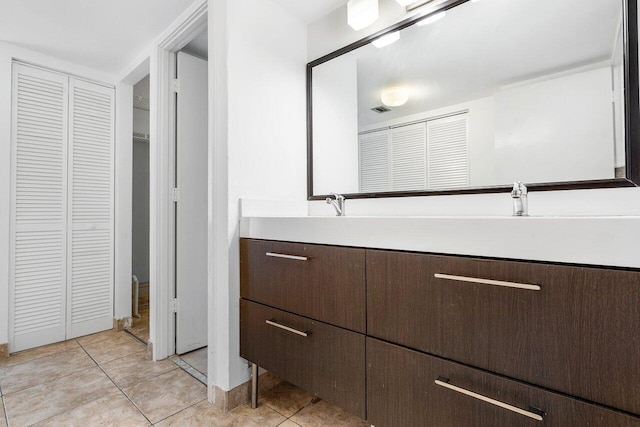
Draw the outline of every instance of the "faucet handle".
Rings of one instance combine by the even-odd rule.
[[[513,187],[511,194],[512,198],[519,198],[528,194],[528,190],[525,184],[524,184],[520,181],[515,181]]]

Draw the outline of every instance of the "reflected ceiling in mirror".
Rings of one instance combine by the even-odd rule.
[[[443,12],[434,9],[420,22],[418,17],[406,28],[392,29],[372,43],[364,42],[357,48],[310,63],[310,106],[312,110],[310,197],[336,192],[355,195],[501,188],[517,180],[533,184],[619,180],[620,185],[629,184],[626,168],[625,81],[625,2],[621,0],[485,0],[478,2],[444,2],[460,4]]]

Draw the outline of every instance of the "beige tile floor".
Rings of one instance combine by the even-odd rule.
[[[208,369],[208,346],[182,355],[181,354],[180,358],[191,366],[198,371],[206,376]]]
[[[0,359],[0,427],[35,426],[156,426],[275,427],[328,427],[364,427],[368,424],[286,382],[282,382],[268,374],[261,383],[259,409],[253,410],[246,404],[228,413],[220,412],[206,401],[206,387],[168,360],[153,362],[146,358],[146,348],[127,333],[108,331],[86,337],[18,353],[7,359]]]

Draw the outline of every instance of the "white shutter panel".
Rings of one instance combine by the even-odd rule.
[[[427,188],[426,167],[426,130],[424,122],[411,125],[403,126],[391,130],[391,159],[392,191],[402,191],[423,190]]]
[[[359,135],[359,168],[360,192],[377,192],[390,190],[389,165],[389,131],[383,130]]]
[[[112,328],[113,320],[113,188],[114,89],[70,78],[69,186],[71,190],[69,200],[69,225],[68,266],[69,284],[67,301],[69,306],[67,321],[67,338],[72,338]]]
[[[427,131],[428,179],[429,189],[465,188],[469,186],[468,130],[468,114],[464,113],[427,122]]]
[[[59,341],[65,340],[66,286],[66,235],[67,223],[66,172],[67,102],[68,80],[66,76],[14,63],[13,67],[12,114],[12,179],[10,263],[10,351],[14,352]]]

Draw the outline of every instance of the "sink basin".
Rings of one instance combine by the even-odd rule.
[[[638,233],[631,230],[640,230],[640,216],[541,216],[519,217],[475,216],[371,217],[299,216],[295,217],[242,217],[241,222],[241,237],[349,246],[465,255],[584,264],[640,268],[640,257],[636,249]]]

